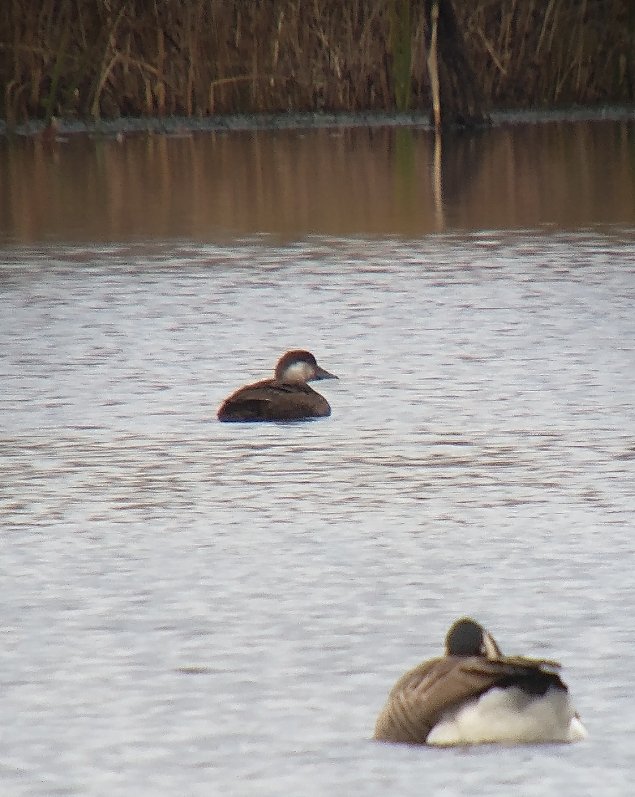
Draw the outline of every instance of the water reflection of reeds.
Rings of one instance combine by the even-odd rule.
[[[572,228],[596,223],[633,223],[635,203],[634,157],[635,134],[633,125],[623,122],[501,126],[485,132],[446,139],[435,155],[433,133],[421,129],[384,129],[296,132],[264,132],[196,135],[188,137],[140,136],[120,140],[79,137],[51,146],[29,139],[0,148],[0,225],[5,239],[28,241],[50,237],[73,240],[119,240],[180,237],[204,240],[269,232],[290,238],[309,234],[344,235],[418,234],[452,228],[528,227],[545,224]]]

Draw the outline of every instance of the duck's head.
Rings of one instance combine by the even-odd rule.
[[[461,618],[452,625],[447,634],[445,642],[446,650],[446,655],[463,656],[483,656],[490,659],[500,658],[502,654],[493,636],[474,620],[470,618]]]
[[[309,381],[325,379],[337,379],[338,377],[319,366],[314,355],[307,351],[303,350],[292,350],[285,353],[278,362],[275,369],[275,378],[286,383],[305,383]]]

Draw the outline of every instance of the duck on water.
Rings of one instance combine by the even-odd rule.
[[[567,687],[558,674],[559,663],[547,660],[503,655],[492,636],[471,618],[462,618],[454,623],[446,635],[446,655],[423,663],[401,677],[394,686],[376,722],[374,738],[386,742],[448,746],[487,743],[516,744],[546,742],[571,742],[583,739],[588,735],[571,702]]]
[[[227,398],[220,407],[217,414],[218,420],[224,422],[289,421],[329,416],[331,412],[330,405],[324,397],[306,383],[313,380],[334,379],[338,377],[319,366],[313,354],[304,350],[292,350],[285,353],[278,361],[273,379],[266,379],[240,388]]]

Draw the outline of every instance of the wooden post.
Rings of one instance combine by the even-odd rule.
[[[432,4],[430,15],[431,27],[429,49],[427,63],[431,89],[433,110],[433,115],[435,130],[440,132],[441,126],[441,111],[439,85],[437,40],[438,32],[438,19],[439,15],[438,0],[432,0]]]

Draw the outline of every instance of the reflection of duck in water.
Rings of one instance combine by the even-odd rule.
[[[557,673],[558,663],[546,660],[502,655],[492,636],[473,620],[464,618],[455,622],[446,635],[446,655],[421,664],[401,677],[391,691],[376,724],[374,738],[383,741],[415,744],[452,745],[495,743],[570,742],[585,738],[587,734],[571,703],[566,686]]]
[[[319,366],[315,358],[310,352],[302,350],[293,350],[285,353],[277,363],[274,378],[260,381],[240,388],[225,400],[218,411],[218,420],[225,422],[278,421],[298,420],[330,416],[331,408],[324,397],[308,386],[307,381],[338,378]]]

